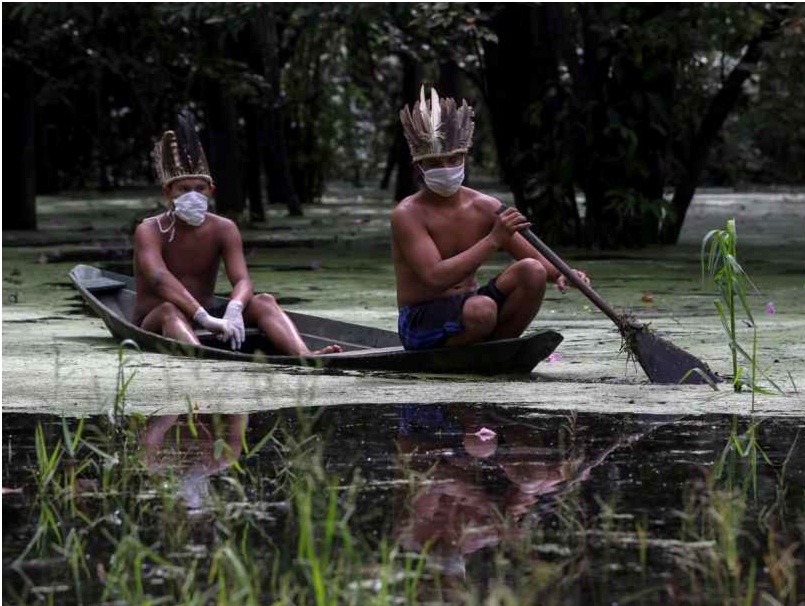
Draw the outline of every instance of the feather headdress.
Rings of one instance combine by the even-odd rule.
[[[459,153],[466,153],[472,145],[472,137],[474,130],[474,112],[464,99],[460,108],[452,98],[444,98],[440,99],[435,89],[431,87],[431,98],[426,100],[424,84],[421,88],[419,101],[414,103],[410,109],[407,105],[399,112],[403,130],[414,162],[431,158],[447,156]]]
[[[167,186],[177,180],[185,178],[201,178],[213,183],[206,157],[197,133],[194,119],[192,113],[185,108],[177,116],[177,123],[176,130],[165,131],[160,141],[156,143],[153,152],[154,165],[158,176],[163,186]]]

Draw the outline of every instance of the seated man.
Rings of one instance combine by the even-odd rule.
[[[221,340],[228,341],[233,349],[240,349],[245,337],[245,323],[258,326],[281,353],[289,355],[307,355],[338,352],[341,347],[333,345],[314,351],[309,350],[293,323],[270,294],[254,295],[242,248],[241,236],[234,221],[207,211],[208,197],[214,193],[214,187],[204,152],[197,135],[192,115],[186,111],[179,114],[177,132],[167,130],[154,149],[154,160],[166,202],[167,212],[146,219],[136,228],[134,238],[134,269],[137,293],[133,322],[144,329],[182,341],[198,344],[199,340],[193,329],[193,322],[218,335]],[[233,289],[226,309],[211,309],[221,259]]]
[[[458,108],[453,98],[440,99],[434,89],[427,103],[423,86],[419,102],[402,110],[400,116],[413,161],[425,182],[418,192],[402,200],[391,213],[392,253],[395,270],[399,313],[398,329],[402,343],[408,350],[470,344],[478,341],[519,337],[540,309],[548,281],[553,282],[562,293],[568,288],[567,279],[517,232],[530,226],[526,218],[513,207],[501,212],[501,201],[463,186],[465,156],[471,145],[474,127],[472,110],[465,101]],[[516,261],[479,289],[476,279],[476,270],[498,250],[506,250]],[[583,272],[574,270],[583,281],[590,282]]]

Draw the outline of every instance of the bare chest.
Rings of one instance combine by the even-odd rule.
[[[471,247],[490,232],[492,224],[489,218],[473,209],[459,210],[429,213],[425,221],[426,227],[430,235],[444,259],[458,254]]]
[[[174,275],[186,278],[205,278],[217,272],[221,252],[218,242],[214,239],[199,233],[177,233],[173,241],[168,242],[166,238],[162,244],[162,256],[167,267]]]

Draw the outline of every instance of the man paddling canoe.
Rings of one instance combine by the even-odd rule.
[[[192,114],[186,110],[179,114],[176,131],[166,131],[154,148],[154,164],[161,182],[167,211],[146,219],[134,231],[134,268],[137,294],[133,322],[144,329],[182,341],[200,344],[193,328],[193,322],[216,334],[234,349],[240,349],[245,337],[245,324],[257,325],[283,355],[306,355],[338,352],[342,349],[335,344],[316,351],[309,350],[294,325],[271,294],[254,295],[242,248],[242,240],[237,225],[231,220],[208,211],[208,199],[215,191],[205,155],[197,134]],[[211,308],[221,259],[233,289],[228,304],[220,309]]]
[[[402,110],[400,116],[413,161],[425,182],[418,192],[402,200],[391,213],[392,253],[396,276],[399,313],[398,329],[402,343],[408,349],[426,349],[435,347],[463,345],[489,339],[515,338],[522,334],[540,309],[548,280],[564,293],[568,286],[567,279],[517,232],[531,225],[520,212],[511,207],[501,212],[501,201],[463,186],[465,156],[472,143],[473,111],[464,100],[460,108],[452,98],[439,99],[435,89],[431,89],[431,98],[426,100],[423,85],[419,102]],[[506,250],[516,261],[480,289],[476,279],[477,269],[498,250]],[[581,271],[574,270],[588,284],[590,279]]]

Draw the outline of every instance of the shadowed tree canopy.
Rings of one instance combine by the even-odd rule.
[[[498,43],[486,44],[483,75],[503,177],[512,189],[517,205],[556,241],[591,245],[606,248],[675,242],[711,149],[727,116],[741,104],[748,79],[759,76],[773,57],[770,42],[785,35],[786,29],[801,27],[801,16],[795,18],[789,5],[608,4],[509,4],[490,9],[490,27],[497,33]],[[577,213],[576,190],[584,194],[584,216]]]
[[[4,196],[6,229],[36,229],[35,195],[77,188],[109,189],[155,183],[149,155],[153,140],[172,124],[177,109],[190,106],[199,122],[216,181],[218,210],[238,220],[264,221],[264,204],[282,204],[294,215],[320,199],[328,179],[348,179],[356,186],[381,181],[387,187],[396,172],[395,202],[417,187],[398,121],[399,108],[415,100],[421,82],[434,83],[443,94],[467,98],[477,111],[477,130],[467,177],[498,174],[547,241],[610,248],[675,242],[696,187],[704,181],[726,186],[748,180],[802,183],[805,140],[803,105],[803,7],[795,4],[540,4],[332,4],[328,5],[227,3],[73,4],[3,3],[4,166]]]

